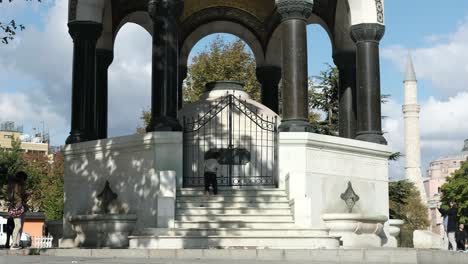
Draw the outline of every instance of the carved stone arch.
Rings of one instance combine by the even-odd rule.
[[[333,32],[335,37],[334,39],[335,47],[336,47],[335,51],[355,51],[355,44],[351,37],[350,29],[351,25],[351,11],[348,0],[344,1],[338,1],[336,11],[335,20]]]
[[[281,58],[281,50],[282,52],[281,45],[282,47],[281,38],[281,23],[273,30],[268,42],[265,54],[265,65],[280,66],[282,65]],[[313,24],[317,24],[321,26],[325,31],[329,37],[332,48],[332,52],[335,48],[334,37],[333,32],[328,25],[321,17],[316,14],[312,14],[307,22],[308,25]]]
[[[217,33],[226,33],[234,35],[241,39],[249,46],[253,53],[257,64],[262,64],[264,61],[264,52],[262,46],[260,42],[255,35],[251,31],[240,24],[229,21],[214,21],[202,25],[193,31],[185,39],[181,44],[180,53],[180,65],[186,66],[187,64],[189,55],[192,49],[200,40],[209,35]]]
[[[195,44],[195,40],[197,41],[204,37],[214,33],[229,33],[237,36],[244,40],[251,48],[255,55],[257,64],[263,63],[265,51],[264,53],[268,35],[263,22],[245,11],[239,9],[228,7],[217,7],[202,10],[185,19],[181,24],[179,37],[181,45],[181,61],[183,66],[184,56],[188,56],[187,47],[189,43]],[[221,25],[227,26],[224,29]],[[188,52],[191,50],[192,46]]]
[[[118,33],[123,26],[128,23],[133,23],[138,25],[145,29],[150,35],[153,35],[153,22],[151,18],[148,13],[149,12],[143,11],[136,11],[129,13],[120,20],[116,26],[113,32],[113,36],[114,42]]]
[[[103,29],[102,33],[97,43],[97,49],[112,50],[113,50],[113,31],[112,10],[112,0],[106,0],[106,3],[104,7],[103,13],[103,17],[102,21]]]

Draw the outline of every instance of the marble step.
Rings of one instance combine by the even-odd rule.
[[[238,228],[182,228],[174,229],[152,228],[147,228],[134,235],[142,237],[161,236],[250,236],[275,237],[280,236],[293,237],[297,236],[301,237],[308,236],[326,236],[329,234],[327,229],[305,229],[301,228],[279,229],[266,229]]]
[[[256,203],[263,202],[261,203],[282,202],[288,202],[287,196],[281,195],[275,195],[257,196],[253,195],[245,196],[227,196],[217,195],[215,196],[187,196],[177,197],[177,202],[210,202],[223,203],[228,202],[226,203],[239,202]]]
[[[130,248],[172,249],[208,249],[212,248],[221,249],[237,248],[260,249],[335,249],[339,248],[339,240],[337,237],[325,236],[298,237],[278,236],[272,236],[268,237],[260,236],[176,236],[154,236],[140,237],[130,236]]]
[[[198,221],[202,222],[209,221],[246,221],[244,222],[257,221],[278,222],[293,221],[293,217],[290,215],[278,215],[256,214],[246,214],[228,215],[224,214],[208,215],[195,214],[191,215],[184,214],[182,215],[176,215],[175,219],[179,221],[192,221],[190,222]]]
[[[176,209],[199,208],[215,208],[219,209],[230,208],[240,208],[261,209],[289,209],[290,207],[289,202],[284,201],[282,202],[223,202],[223,203],[212,201],[182,201],[178,200],[176,203]]]
[[[286,195],[286,191],[279,189],[219,189],[218,191],[218,195],[227,196],[243,196],[248,195],[253,196],[257,196],[280,195]],[[204,194],[204,190],[200,188],[193,188],[191,189],[181,189],[177,190],[177,197],[186,196],[203,196]]]
[[[252,214],[256,214],[279,215],[291,215],[291,211],[289,207],[279,208],[258,208],[246,207],[242,208],[236,207],[215,208],[195,207],[190,207],[186,208],[179,208],[175,211],[177,215],[185,215],[183,214],[192,215],[196,214],[201,215],[215,215],[219,214],[230,215],[236,215],[241,214],[245,215]]]
[[[274,219],[268,219],[268,221],[220,221],[216,220],[206,221],[184,221],[176,220],[174,227],[177,228],[194,228],[198,229],[219,228],[241,228],[264,229],[282,229],[295,228],[294,221],[274,221]]]

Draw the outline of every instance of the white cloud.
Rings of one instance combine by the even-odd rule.
[[[439,90],[444,96],[454,96],[463,91],[468,91],[468,53],[465,51],[468,50],[468,20],[464,20],[458,27],[456,31],[448,35],[432,36],[427,37],[427,40],[432,41],[429,47],[419,48],[412,50],[415,67],[417,72],[418,78],[430,80],[435,88]],[[382,56],[390,60],[403,71],[406,60],[407,52],[407,48],[400,45],[394,45],[382,49]]]
[[[468,103],[468,92],[463,92],[444,100],[438,100],[432,97],[426,101],[421,103],[420,125],[421,131],[421,150],[423,175],[425,175],[424,169],[428,166],[429,162],[446,155],[460,152],[463,146],[464,139],[468,138],[468,111],[463,111]],[[388,103],[383,105],[383,114],[389,117],[384,122],[383,127],[384,131],[388,132],[386,136],[390,146],[396,151],[404,153],[404,130],[403,115],[401,109],[401,105],[391,99]],[[404,156],[400,161],[391,163],[391,176],[398,179],[404,177]]]
[[[72,40],[68,33],[67,20],[68,1],[55,1],[44,16],[45,22],[43,30],[28,25],[27,30],[20,33],[13,44],[0,47],[0,98],[3,103],[0,109],[0,121],[12,120],[22,124],[45,122],[47,126],[51,128],[51,139],[53,144],[63,144],[70,129],[72,58]],[[114,136],[134,133],[136,128],[140,124],[139,117],[142,109],[149,107],[151,90],[151,38],[145,30],[135,25],[130,24],[123,27],[118,36],[115,48],[114,61],[110,68],[109,77],[109,134]],[[18,12],[24,7],[18,6],[14,11]],[[14,100],[13,103],[6,104],[7,100]],[[62,121],[56,121],[59,116]]]

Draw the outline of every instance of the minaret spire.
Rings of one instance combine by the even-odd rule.
[[[405,75],[405,82],[410,81],[417,81],[417,80],[416,76],[412,59],[411,51],[408,51],[406,68]]]
[[[420,134],[419,116],[420,110],[420,106],[417,99],[417,80],[410,52],[408,52],[408,56],[405,75],[404,86],[404,92],[405,98],[404,100],[403,111],[405,123],[405,155],[406,159],[405,172],[406,179],[414,183],[421,195],[422,202],[426,205],[427,201],[426,192],[425,192],[421,170]]]

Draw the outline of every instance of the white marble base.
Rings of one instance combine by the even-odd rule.
[[[439,235],[426,230],[415,230],[413,233],[413,242],[414,248],[423,249],[446,249],[444,246],[444,242],[443,237]]]
[[[74,243],[80,247],[95,248],[100,248],[104,247],[113,248],[127,248],[129,245],[129,241],[128,236],[133,232],[137,218],[136,215],[78,215],[70,217],[69,221],[72,225],[74,230],[77,234]]]
[[[348,212],[345,202],[339,196],[346,191],[349,181],[359,198],[352,211],[363,216],[383,216],[388,219],[389,209],[388,186],[388,158],[391,154],[391,150],[387,146],[355,140],[309,133],[280,133],[279,146],[279,176],[280,188],[286,188],[293,208],[295,225],[306,228],[326,228],[325,223],[322,218],[325,214],[339,214]],[[387,242],[389,234],[385,227],[380,238],[381,245]],[[366,244],[374,244],[376,238],[372,236],[372,242]]]
[[[103,189],[106,181],[109,181],[111,189],[118,195],[114,214],[129,214],[136,215],[136,230],[152,227],[169,227],[174,223],[175,194],[176,184],[182,184],[183,137],[181,132],[156,132],[143,135],[135,135],[67,145],[64,152],[65,160],[64,192],[65,196],[63,237],[61,247],[75,247],[81,243],[73,239],[79,239],[69,220],[78,215],[88,215],[95,214],[100,212],[97,196]]]

